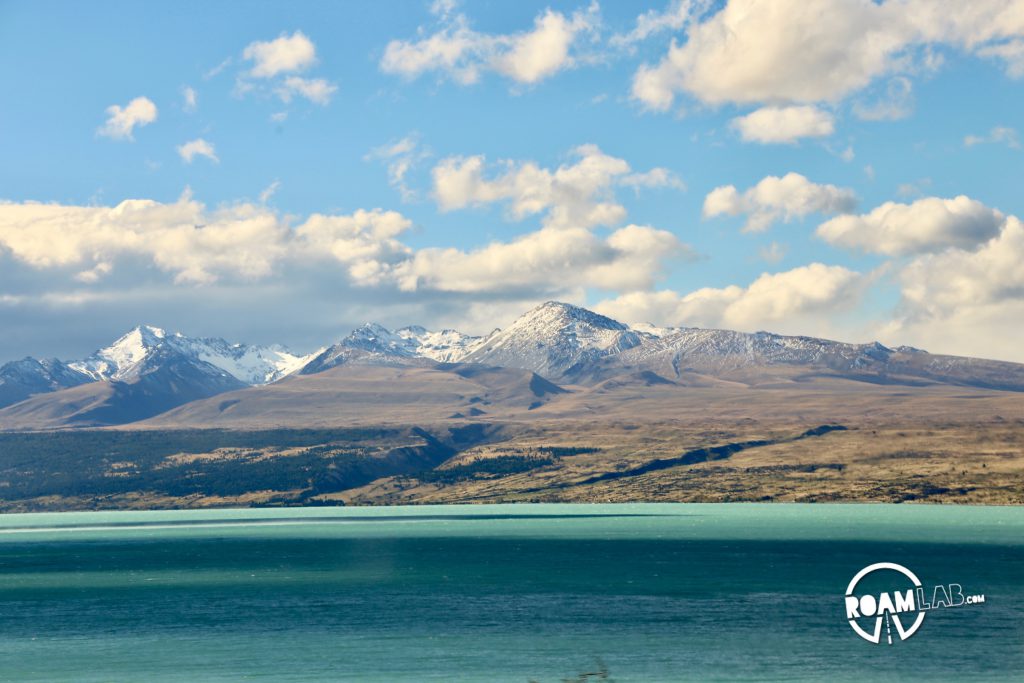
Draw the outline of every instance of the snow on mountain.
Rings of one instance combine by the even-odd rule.
[[[645,322],[643,323],[629,323],[629,328],[639,333],[651,336],[652,337],[661,337],[672,333],[680,328],[664,327],[659,327],[650,323]]]
[[[528,369],[548,378],[561,377],[579,371],[587,364],[641,345],[648,339],[653,338],[649,334],[631,329],[627,325],[580,307],[552,301],[538,306],[515,320],[508,328],[494,332],[477,345],[463,360],[469,362]]]
[[[665,371],[667,362],[676,376],[686,370],[715,374],[748,368],[761,368],[772,365],[795,365],[816,366],[838,370],[854,371],[886,364],[895,351],[876,342],[868,344],[849,344],[805,336],[786,336],[765,332],[747,333],[724,330],[693,328],[670,328],[659,330],[660,334],[652,337],[642,346],[623,353],[618,360],[625,365],[650,367],[656,371]]]
[[[94,380],[128,380],[138,377],[143,367],[152,366],[146,361],[153,359],[156,352],[175,354],[207,364],[246,384],[255,385],[272,382],[304,366],[312,356],[298,356],[279,346],[256,346],[241,344],[231,344],[219,338],[191,338],[179,333],[169,334],[163,329],[151,326],[138,326],[118,339],[113,344],[98,351],[84,360],[70,363],[70,367],[87,375]]]
[[[406,341],[409,349],[416,356],[427,358],[440,362],[449,363],[459,362],[480,345],[484,338],[465,334],[453,329],[447,329],[439,331],[429,331],[419,326],[409,326],[396,331],[395,334]]]
[[[681,327],[662,328],[647,324],[628,325],[577,306],[550,301],[524,314],[507,327],[480,338],[449,329],[434,332],[414,325],[393,331],[373,323],[361,325],[338,343],[301,357],[280,346],[233,344],[218,338],[194,338],[150,326],[139,326],[80,362],[25,359],[0,366],[0,408],[25,401],[42,401],[41,395],[65,390],[83,393],[82,385],[101,380],[116,381],[118,394],[106,399],[91,419],[102,424],[159,410],[246,386],[268,384],[293,373],[314,374],[345,363],[365,365],[429,365],[433,363],[462,363],[529,370],[548,380],[595,386],[616,376],[658,377],[688,385],[710,378],[753,385],[806,380],[826,376],[873,383],[950,384],[1024,391],[1024,365],[932,354],[909,347],[887,347],[878,343],[850,344],[810,337]]]
[[[161,345],[166,338],[165,330],[150,326],[138,326],[119,338],[111,345],[97,351],[86,359],[69,363],[71,367],[91,377],[94,381],[105,380],[119,380],[127,378],[152,352]]]
[[[301,370],[302,374],[312,374],[346,363],[381,364],[407,363],[425,360],[448,363],[460,361],[480,343],[481,338],[450,330],[434,332],[418,326],[405,327],[393,332],[376,323],[366,323],[354,330],[344,339],[319,353]]]
[[[50,392],[79,385],[91,381],[89,377],[56,359],[37,360],[30,357],[21,360],[9,362],[0,367],[0,407],[13,404],[25,399],[34,394]]]
[[[258,385],[270,383],[299,370],[321,351],[301,356],[293,353],[281,345],[257,346],[241,344],[228,344],[223,339],[207,339],[194,340],[190,346],[196,357],[227,372],[238,379],[250,385]]]

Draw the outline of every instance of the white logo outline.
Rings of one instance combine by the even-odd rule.
[[[881,640],[881,629],[884,618],[890,618],[895,625],[900,640],[905,640],[914,634],[921,626],[926,613],[918,608],[918,614],[914,622],[909,628],[905,629],[896,613],[890,612],[877,615],[873,633],[868,633],[857,622],[855,618],[848,618],[850,625],[857,634],[864,639],[874,644],[879,644]],[[884,570],[891,570],[899,572],[910,579],[916,589],[922,587],[922,583],[914,573],[901,565],[889,562],[881,562],[869,565],[857,573],[849,583],[846,593],[846,597],[852,597],[857,584],[867,575],[875,571]],[[893,643],[889,635],[889,644]]]

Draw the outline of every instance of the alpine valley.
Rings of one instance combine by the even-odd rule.
[[[142,325],[80,361],[27,358],[0,366],[0,503],[10,510],[182,506],[534,501],[857,500],[1024,503],[1024,364],[930,354],[920,349],[758,333],[629,325],[573,305],[549,301],[484,337],[412,326],[393,331],[369,322],[335,343],[303,355],[279,346],[256,346],[182,335]]]

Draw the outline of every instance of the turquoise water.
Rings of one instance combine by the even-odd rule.
[[[386,507],[0,515],[0,681],[560,681],[603,669],[615,681],[752,680],[1024,680],[1024,509],[888,505],[672,505],[651,504]],[[845,621],[843,595],[852,575],[868,564],[883,561],[902,563],[929,584],[957,582],[969,593],[985,593],[986,604],[929,612],[920,631],[907,641],[877,647],[858,638]]]

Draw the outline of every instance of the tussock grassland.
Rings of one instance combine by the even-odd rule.
[[[983,504],[1024,504],[1024,394],[953,388],[831,387],[776,391],[673,388],[662,396],[598,403],[580,393],[518,416],[426,420],[421,424],[304,429],[282,428],[257,430],[193,429],[97,430],[0,434],[0,511],[272,505],[354,505],[495,502],[610,502],[815,501]],[[820,430],[825,424],[845,429]]]

